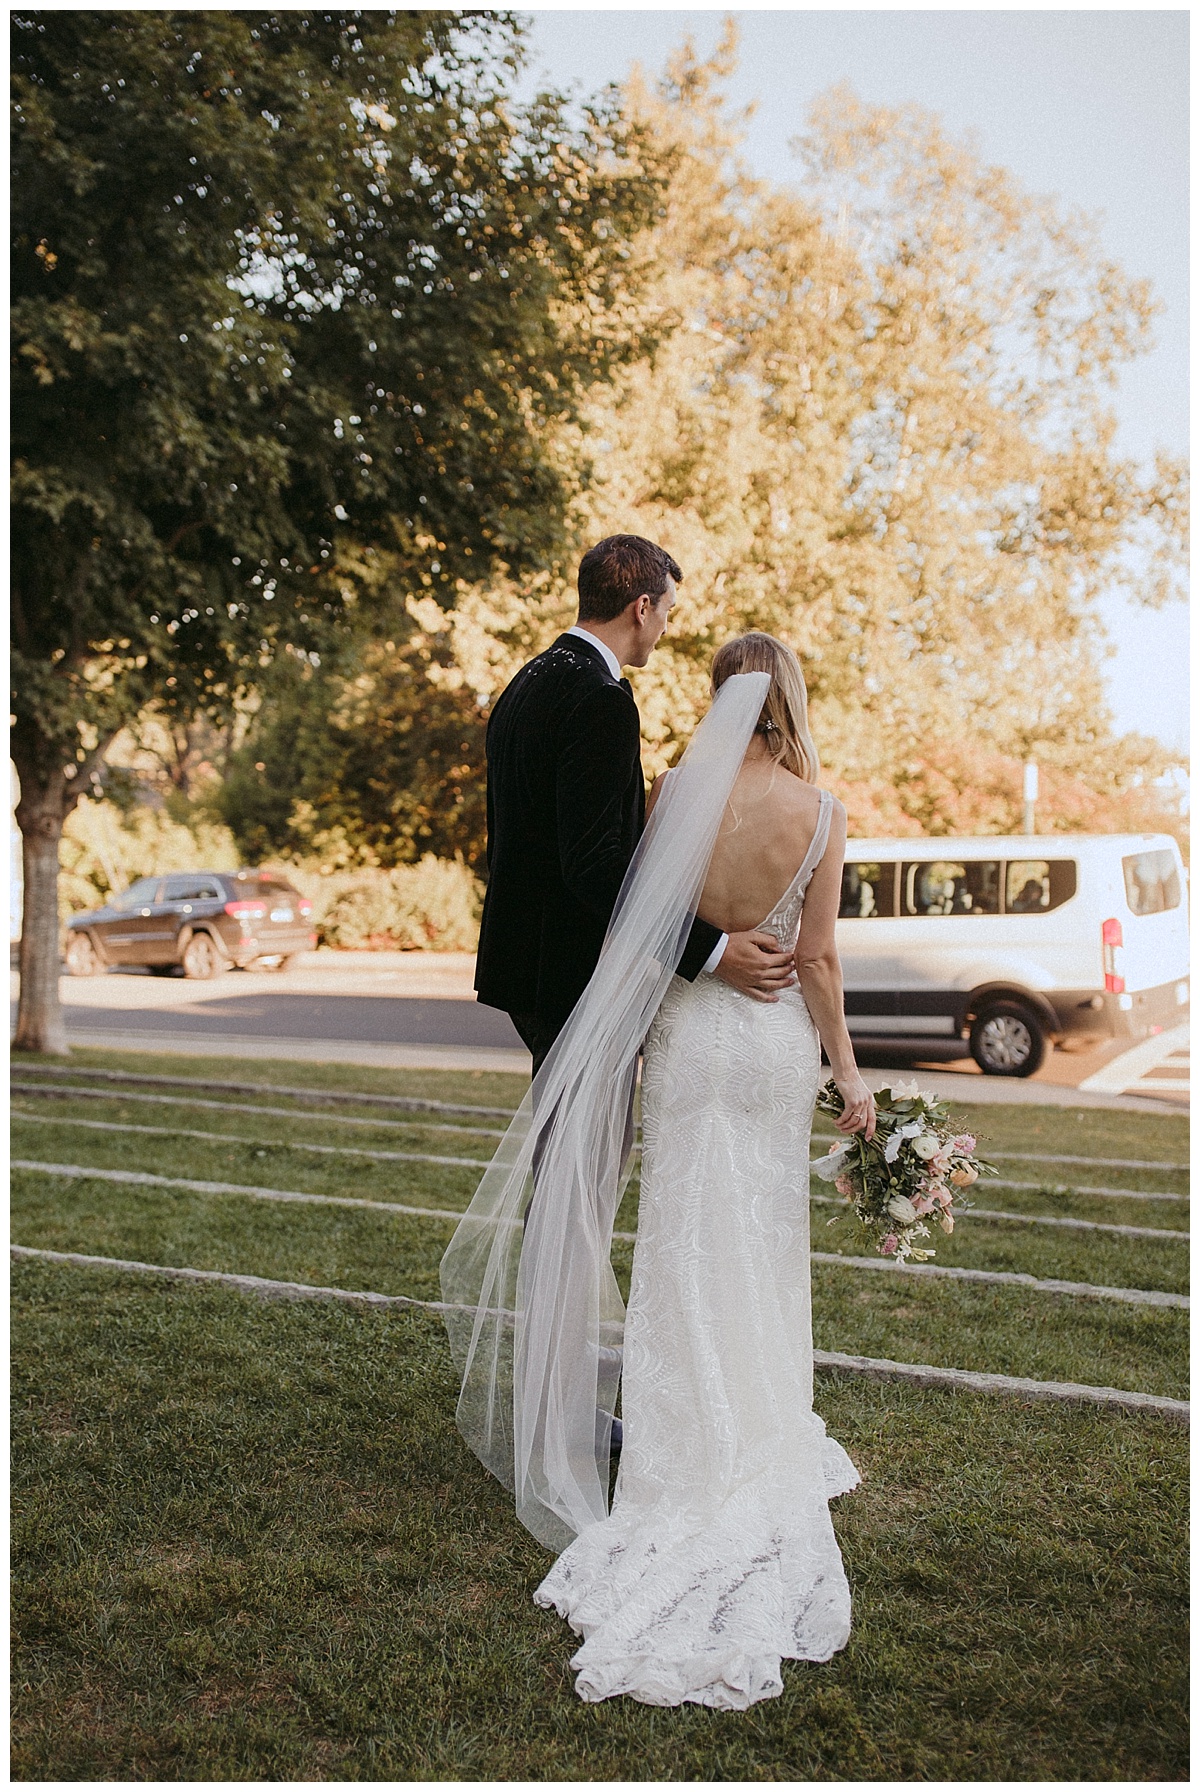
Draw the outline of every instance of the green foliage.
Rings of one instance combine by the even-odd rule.
[[[1115,743],[1103,689],[1096,597],[1124,580],[1148,603],[1178,590],[1186,515],[1184,469],[1163,456],[1146,468],[1120,456],[1108,407],[1112,380],[1147,344],[1156,304],[1146,285],[1109,262],[1088,226],[1028,194],[917,108],[869,107],[844,89],[824,97],[809,124],[797,187],[752,180],[737,164],[739,125],[723,98],[734,55],[731,42],[708,64],[681,52],[656,90],[632,84],[625,101],[672,171],[662,214],[649,233],[655,274],[643,305],[679,323],[651,359],[634,362],[587,407],[595,470],[574,511],[581,540],[630,529],[668,545],[686,573],[666,638],[635,681],[651,772],[676,756],[706,704],[711,653],[726,638],[755,627],[780,635],[801,655],[826,779],[846,798],[855,828],[903,831],[1006,828],[1021,811],[1013,771],[1032,754],[1047,777],[1039,823],[1067,828],[1146,826],[1167,755],[1148,742]],[[567,585],[539,613],[533,642],[520,625],[528,601],[519,584],[493,584],[463,596],[446,621],[454,658],[472,689],[488,700],[571,612]]]
[[[449,861],[459,853],[476,866],[482,860],[486,793],[481,775],[485,714],[458,670],[445,671],[445,654],[409,613],[391,619],[396,639],[361,643],[318,670],[289,657],[274,668],[264,684],[262,707],[243,746],[231,756],[224,780],[213,793],[212,804],[250,859],[277,856],[310,861],[331,869],[358,864],[398,865],[430,852]],[[419,614],[437,606],[427,599],[412,606]]]
[[[598,106],[570,125],[563,100],[547,96],[522,109],[506,93],[519,57],[519,27],[511,14],[365,11],[13,13],[13,443],[12,578],[14,754],[21,781],[28,917],[19,1039],[28,1048],[54,1028],[54,850],[64,814],[90,785],[115,734],[150,706],[173,724],[227,712],[275,657],[288,650],[312,664],[389,603],[502,569],[539,569],[558,553],[574,475],[559,462],[552,435],[577,415],[583,393],[634,345],[627,238],[647,220],[658,189],[637,161],[635,134]]]
[[[503,96],[517,41],[508,19],[476,13],[14,14],[15,626],[20,714],[57,741],[89,722],[103,735],[151,699],[186,713],[227,696],[260,657],[260,641],[321,647],[328,617],[354,600],[333,567],[344,553],[383,545],[417,587],[482,572],[490,561],[533,565],[556,547],[564,493],[537,420],[570,415],[580,392],[622,349],[622,330],[578,329],[573,307],[594,306],[597,324],[623,285],[620,237],[644,212],[647,191],[618,160],[625,139],[597,115],[573,134],[550,99],[521,114]]]
[[[103,905],[111,893],[124,889],[139,877],[189,869],[236,870],[242,862],[228,828],[190,815],[187,820],[175,819],[168,808],[138,804],[125,813],[114,803],[84,797],[66,820],[60,847],[59,907],[62,920],[79,911]]]
[[[427,853],[416,863],[390,870],[372,869],[324,875],[294,867],[287,869],[290,880],[313,900],[312,922],[321,944],[344,949],[406,949],[448,951],[474,951],[477,945],[482,892],[470,869],[460,860],[443,861]]]

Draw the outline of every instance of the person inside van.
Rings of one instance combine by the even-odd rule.
[[[1010,912],[1019,913],[1027,913],[1039,911],[1046,906],[1046,893],[1040,881],[1030,878],[1010,903]]]

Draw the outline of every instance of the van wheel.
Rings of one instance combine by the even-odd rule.
[[[1041,1023],[1030,1009],[1018,1001],[1001,999],[988,1003],[977,1015],[971,1027],[970,1046],[972,1055],[985,1075],[1021,1077],[1031,1077],[1041,1066],[1046,1056],[1048,1041]]]
[[[76,932],[71,934],[66,947],[65,958],[67,969],[73,977],[91,977],[99,974],[104,967],[91,938],[87,933]]]
[[[188,942],[182,955],[182,964],[186,978],[199,980],[210,979],[220,974],[224,968],[224,960],[210,936],[204,932],[196,932]]]

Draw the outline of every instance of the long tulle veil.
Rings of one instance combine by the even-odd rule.
[[[639,1050],[684,948],[726,804],[769,688],[769,674],[754,672],[729,677],[662,790],[622,885],[595,972],[512,1121],[441,1261],[441,1284],[451,1348],[462,1382],[457,1414],[459,1429],[486,1467],[515,1493],[518,1517],[537,1538],[557,1551],[607,1513],[610,1423],[620,1376],[624,1306],[609,1262],[613,1223],[631,1163],[631,1113]]]

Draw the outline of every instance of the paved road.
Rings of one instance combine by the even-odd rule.
[[[80,1043],[138,1050],[357,1062],[396,1068],[435,1067],[528,1072],[528,1058],[507,1016],[475,1002],[472,987],[473,958],[466,954],[339,953],[318,952],[290,973],[233,972],[206,984],[130,970],[86,980],[62,978],[69,1037]],[[937,1066],[936,1083],[961,1099],[1059,1102],[1128,1100],[1160,1110],[1186,1108],[1190,1086],[1185,1026],[1134,1047],[1115,1042],[1084,1053],[1054,1052],[1035,1079],[984,1079],[959,1044],[862,1048],[859,1060],[875,1087],[892,1071]]]

